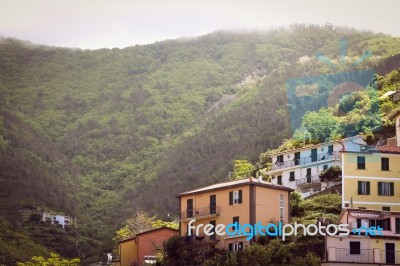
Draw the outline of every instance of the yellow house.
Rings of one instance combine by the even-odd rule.
[[[359,208],[390,211],[400,211],[400,147],[394,146],[383,146],[376,149],[363,152],[353,152],[345,151],[341,153],[342,159],[342,207]]]
[[[388,141],[387,145],[383,146],[379,146],[373,149],[360,152],[344,151],[341,152],[342,171],[342,207],[390,211],[400,211],[400,111],[389,117],[395,120],[396,141]]]
[[[211,224],[214,229],[220,224],[226,225],[233,223],[254,225],[259,222],[263,225],[273,222],[279,222],[288,223],[290,216],[289,196],[292,189],[282,186],[272,184],[252,177],[248,178],[220,183],[186,192],[177,195],[180,201],[180,234],[187,248],[203,250],[213,248],[217,248],[229,250],[239,250],[245,248],[254,238],[248,242],[245,236],[219,236],[214,232],[210,237],[199,230],[199,236],[193,230],[189,235],[189,222],[192,221],[192,226],[205,225]]]

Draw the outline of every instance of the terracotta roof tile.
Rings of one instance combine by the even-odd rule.
[[[385,145],[387,146],[382,146],[377,148],[380,152],[387,153],[400,153],[400,147],[398,146],[391,146]]]

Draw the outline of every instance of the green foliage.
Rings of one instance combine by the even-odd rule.
[[[143,211],[138,210],[134,217],[130,218],[125,221],[125,226],[116,231],[114,239],[116,242],[132,237],[139,233],[153,229],[164,227],[168,227],[172,229],[178,229],[179,225],[176,221],[163,221],[159,219],[155,216],[151,216]]]
[[[184,250],[181,238],[177,236],[174,236],[166,241],[163,246],[163,264],[170,265],[184,265],[185,257],[185,250]]]
[[[246,160],[235,160],[234,163],[234,169],[231,179],[234,180],[251,176],[255,169],[254,165],[249,162]]]
[[[14,265],[16,261],[25,261],[29,260],[32,256],[37,255],[45,256],[49,254],[49,251],[44,247],[38,244],[33,241],[23,232],[15,228],[2,217],[0,217],[0,264],[5,265]],[[21,252],[21,247],[23,247],[23,252]]]
[[[341,195],[335,194],[326,194],[308,198],[310,199],[303,200],[298,203],[298,212],[299,216],[292,218],[293,222],[295,221],[300,222],[306,224],[316,223],[319,218],[325,218],[332,223],[336,222],[338,216],[341,211]]]
[[[331,137],[332,133],[336,131],[338,126],[338,122],[337,118],[333,116],[332,112],[328,108],[324,108],[316,112],[307,112],[304,116],[302,120],[302,127],[310,134],[311,140],[317,140],[320,142],[324,142],[328,141]],[[295,134],[296,137],[299,134]],[[297,139],[300,140],[302,139]]]
[[[178,206],[174,195],[186,190],[226,179],[233,160],[244,157],[250,162],[256,162],[261,152],[279,146],[283,140],[291,137],[288,116],[287,96],[284,85],[289,78],[328,73],[332,70],[313,59],[301,64],[298,59],[306,55],[311,59],[318,50],[339,60],[338,39],[345,38],[349,41],[348,51],[352,58],[356,58],[371,45],[375,49],[374,54],[383,57],[390,55],[399,45],[399,39],[384,35],[358,31],[351,29],[298,24],[287,30],[236,33],[221,31],[185,41],[167,41],[121,49],[83,50],[41,46],[8,38],[0,40],[0,170],[0,205],[3,217],[20,225],[24,222],[17,211],[28,202],[45,210],[50,208],[78,218],[78,231],[55,234],[66,243],[70,243],[72,233],[78,234],[80,255],[84,253],[87,263],[99,261],[105,250],[112,249],[114,234],[128,218],[134,216],[137,209],[144,209],[151,215],[166,219],[170,213],[177,213]],[[365,115],[364,102],[360,101],[345,117],[340,117],[337,135],[349,132],[366,132],[375,128],[376,117]],[[376,81],[380,87],[388,90],[398,83],[398,72]],[[315,131],[311,141],[292,140],[284,144],[289,148],[311,143],[313,139],[326,137],[321,128]],[[30,238],[51,240],[47,229],[34,225],[40,232],[31,233]],[[263,156],[254,168],[268,168],[269,156]],[[56,241],[46,241],[48,248],[55,249]],[[330,116],[323,127],[334,126]],[[314,123],[311,118],[306,122],[309,132]],[[384,108],[387,112],[394,106],[386,102]],[[376,102],[369,101],[367,105],[376,108]],[[119,233],[125,238],[129,229]],[[397,58],[393,57],[390,62],[396,63]],[[391,63],[382,68],[390,69]]]
[[[58,254],[54,253],[51,253],[49,258],[45,258],[41,256],[33,256],[30,262],[17,262],[16,266],[76,266],[80,265],[80,259],[77,258],[73,259],[65,259],[61,258]]]
[[[341,167],[337,166],[332,166],[324,170],[319,174],[321,181],[337,181],[339,178],[340,180],[342,175],[342,171]]]

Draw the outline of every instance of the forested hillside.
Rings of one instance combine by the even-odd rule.
[[[84,254],[88,261],[97,260],[113,247],[112,237],[123,221],[141,208],[164,219],[175,219],[178,209],[178,202],[174,195],[188,189],[226,179],[235,159],[246,159],[255,163],[262,152],[280,145],[283,139],[292,137],[286,86],[288,79],[356,69],[372,68],[384,75],[398,66],[398,57],[392,57],[400,51],[400,38],[343,28],[296,25],[288,29],[281,29],[265,32],[217,32],[196,38],[165,41],[143,46],[136,46],[120,49],[83,50],[42,46],[14,39],[0,39],[0,213],[19,230],[27,230],[19,210],[26,208],[52,209],[78,218],[78,229],[74,234],[80,244],[63,255],[71,257]],[[355,62],[369,49],[372,55],[356,65],[350,63],[334,68],[315,57],[317,52],[337,62],[341,60],[339,45],[341,38],[347,41],[347,62]]]

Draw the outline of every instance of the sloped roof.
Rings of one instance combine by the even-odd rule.
[[[393,146],[385,145],[387,146],[382,146],[377,148],[378,150],[379,151],[383,153],[396,153],[400,154],[400,147],[398,146]]]
[[[272,188],[280,190],[289,191],[293,191],[293,189],[283,186],[279,185],[275,185],[271,183],[263,181],[258,181],[260,180],[250,177],[249,178],[241,179],[230,181],[219,183],[218,183],[204,187],[189,191],[178,194],[176,197],[179,197],[187,195],[198,194],[204,192],[212,191],[217,190],[233,187],[241,186],[246,185],[251,185],[249,184],[260,186]]]

